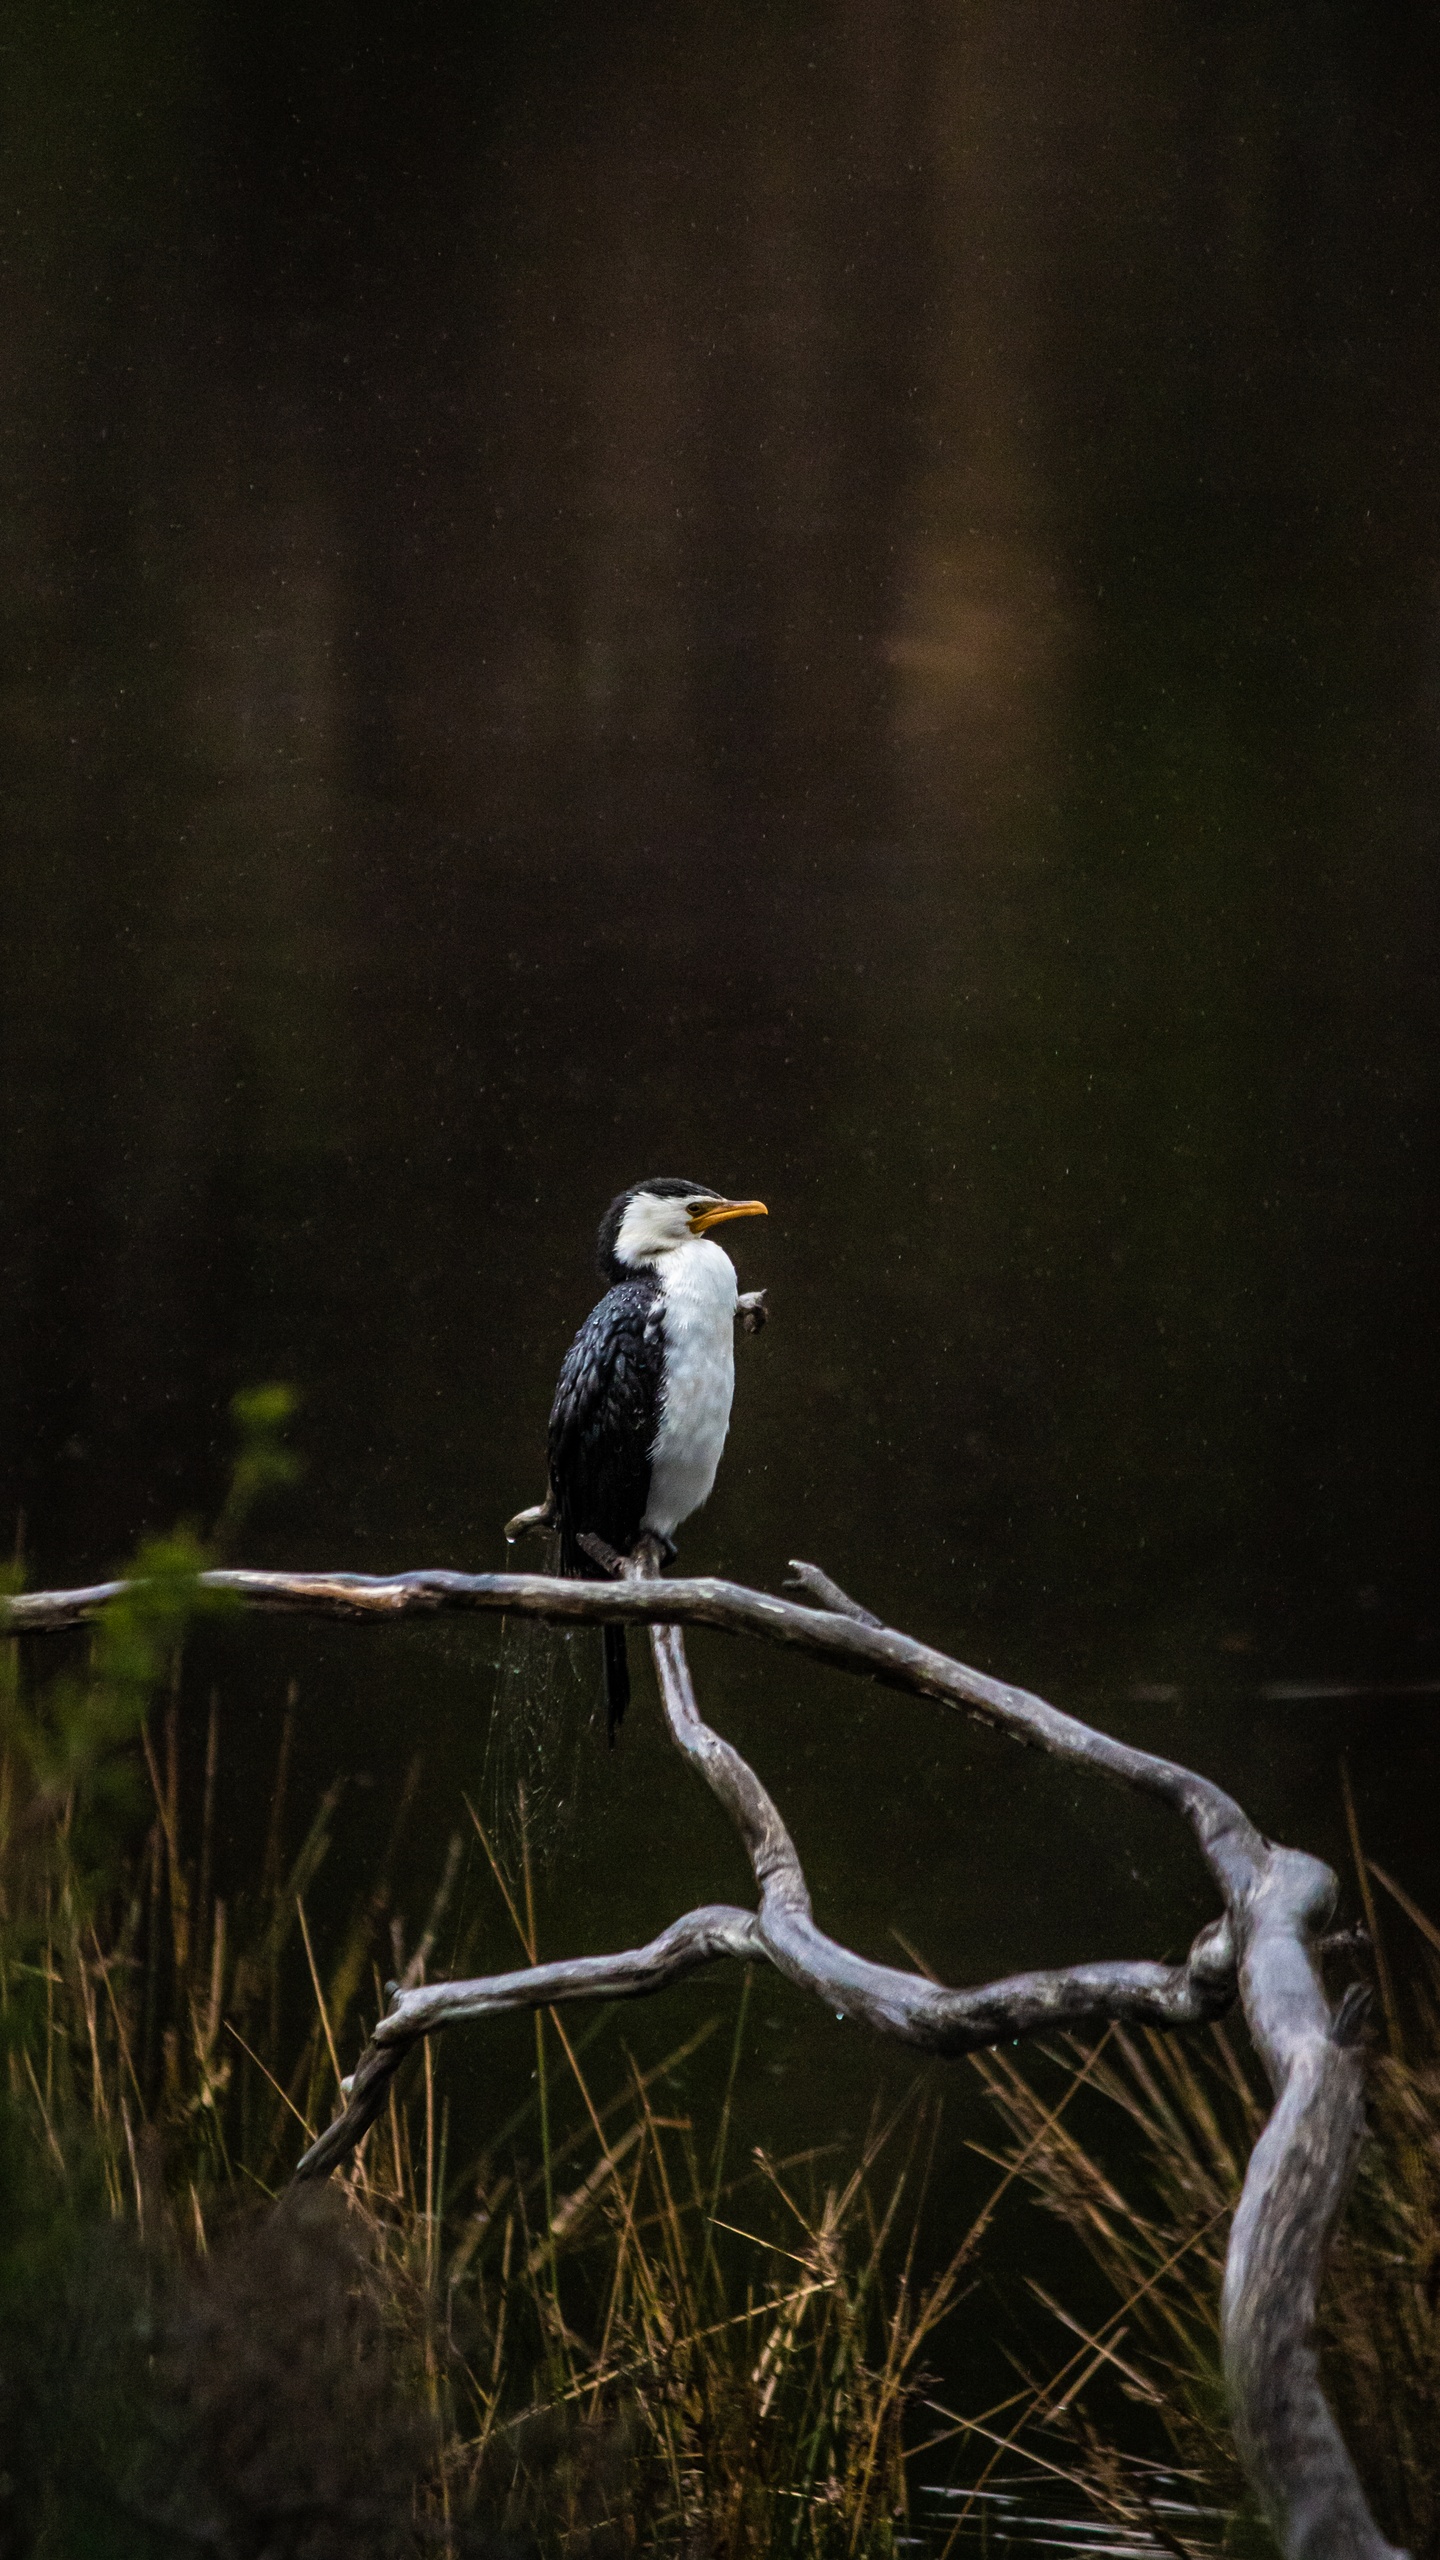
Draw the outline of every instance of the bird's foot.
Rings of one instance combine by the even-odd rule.
[[[595,1533],[579,1533],[576,1543],[608,1578],[619,1578],[627,1569],[628,1559]]]
[[[630,1556],[622,1554],[595,1533],[581,1533],[576,1542],[607,1576],[614,1578],[654,1574],[673,1561],[678,1551],[670,1539],[652,1531],[643,1533]]]
[[[507,1544],[515,1543],[524,1536],[548,1531],[554,1527],[555,1521],[552,1499],[548,1494],[544,1502],[521,1511],[506,1522],[503,1533]]]
[[[768,1319],[767,1291],[763,1289],[741,1295],[737,1302],[737,1320],[743,1332],[752,1335],[763,1330]]]

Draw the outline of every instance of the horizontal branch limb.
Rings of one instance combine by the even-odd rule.
[[[548,1963],[496,1976],[433,1983],[395,1994],[344,2092],[345,2109],[302,2157],[293,2175],[301,2181],[326,2176],[353,2151],[381,2110],[391,2080],[416,2042],[440,2030],[516,2010],[582,2001],[649,1997],[714,1960],[766,1961],[824,2005],[927,2053],[952,2057],[1047,2027],[1117,2021],[1173,2026],[1217,2016],[1234,2003],[1236,1978],[1205,1934],[1183,1966],[1121,1961],[1026,1973],[970,1991],[951,1991],[913,1974],[866,1962],[812,1926],[772,1926],[766,1917],[728,1906],[707,1906],[683,1916],[642,1949]]]
[[[319,2176],[347,2153],[381,2107],[390,2080],[415,2038],[452,2018],[567,1998],[643,1996],[718,1955],[762,1955],[796,1983],[875,2027],[936,2052],[954,2052],[1061,2021],[1119,2015],[1178,2025],[1225,2007],[1237,1972],[1247,2022],[1275,2091],[1276,2107],[1250,2161],[1231,2239],[1222,2305],[1222,2347],[1238,2444],[1289,2560],[1397,2560],[1374,2522],[1319,2384],[1313,2314],[1326,2243],[1349,2182],[1361,2121],[1360,2068],[1344,2018],[1332,2014],[1314,1952],[1333,1905],[1336,1879],[1317,1859],[1267,1843],[1230,1796],[1196,1772],[1126,1744],[876,1621],[815,1566],[793,1568],[813,1607],[710,1578],[660,1580],[642,1569],[603,1583],[531,1575],[422,1572],[390,1577],[214,1571],[203,1582],[249,1606],[375,1623],[451,1610],[503,1612],[559,1621],[648,1624],[670,1732],[738,1826],[761,1892],[758,1914],[717,1909],[689,1914],[645,1949],[403,1996],[361,2058],[342,2114],[305,2156],[298,2175]],[[1183,1967],[1127,1963],[1076,1967],[956,1993],[855,1956],[818,1930],[794,1844],[755,1773],[698,1715],[679,1629],[686,1624],[760,1637],[846,1671],[963,1711],[1016,1740],[1160,1798],[1187,1819],[1222,1894],[1227,1918],[1202,1931]],[[74,1592],[25,1595],[8,1603],[8,1631],[39,1634],[84,1624],[126,1587],[114,1582]],[[427,1997],[422,2023],[403,2004]]]
[[[697,1625],[786,1645],[833,1667],[963,1710],[1015,1739],[1164,1799],[1189,1820],[1223,1890],[1236,1889],[1263,1864],[1264,1844],[1232,1797],[1196,1773],[1103,1734],[1018,1687],[996,1680],[858,1612],[840,1611],[832,1597],[819,1609],[710,1577],[592,1582],[518,1573],[468,1575],[436,1569],[378,1578],[336,1573],[295,1574],[226,1568],[201,1575],[202,1584],[249,1607],[375,1624],[450,1611],[516,1614],[561,1622]],[[28,1635],[62,1631],[92,1618],[127,1586],[116,1582],[75,1591],[21,1595],[6,1606],[9,1631]]]
[[[517,2009],[550,2006],[578,2000],[647,1997],[719,1957],[759,1957],[765,1953],[756,1936],[754,1915],[737,1907],[717,1905],[690,1911],[644,1947],[612,1955],[556,1961],[498,1976],[398,1990],[344,2090],[344,2110],[303,2155],[292,2175],[302,2181],[325,2177],[353,2151],[383,2108],[391,2082],[416,2042],[443,2027]]]

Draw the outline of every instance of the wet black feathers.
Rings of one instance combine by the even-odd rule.
[[[621,1554],[630,1554],[638,1539],[649,1497],[651,1453],[659,1424],[663,1346],[663,1300],[655,1273],[643,1272],[610,1289],[581,1326],[563,1362],[550,1417],[548,1448],[553,1505],[560,1531],[562,1573],[583,1578],[599,1571],[577,1542],[583,1533],[595,1534]],[[612,1738],[629,1698],[623,1629],[606,1629],[607,1707]]]
[[[659,1422],[662,1352],[661,1290],[653,1273],[643,1273],[612,1288],[586,1318],[564,1359],[552,1408],[548,1444],[550,1476],[562,1542],[562,1571],[575,1575],[593,1574],[595,1567],[575,1542],[583,1531],[595,1534],[626,1555],[638,1538],[650,1490],[650,1457]]]

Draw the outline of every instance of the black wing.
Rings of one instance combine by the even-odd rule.
[[[592,1310],[565,1356],[551,1412],[548,1445],[551,1488],[561,1536],[561,1571],[570,1575],[591,1576],[597,1569],[577,1543],[582,1532],[597,1535],[623,1555],[631,1552],[639,1535],[650,1492],[650,1456],[659,1422],[662,1345],[662,1302],[658,1282],[648,1275],[616,1285]]]

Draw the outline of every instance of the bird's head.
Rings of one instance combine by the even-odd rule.
[[[602,1223],[597,1243],[600,1274],[613,1283],[654,1262],[726,1220],[768,1213],[764,1203],[757,1200],[733,1200],[686,1181],[670,1178],[652,1178],[636,1184],[613,1200]]]

